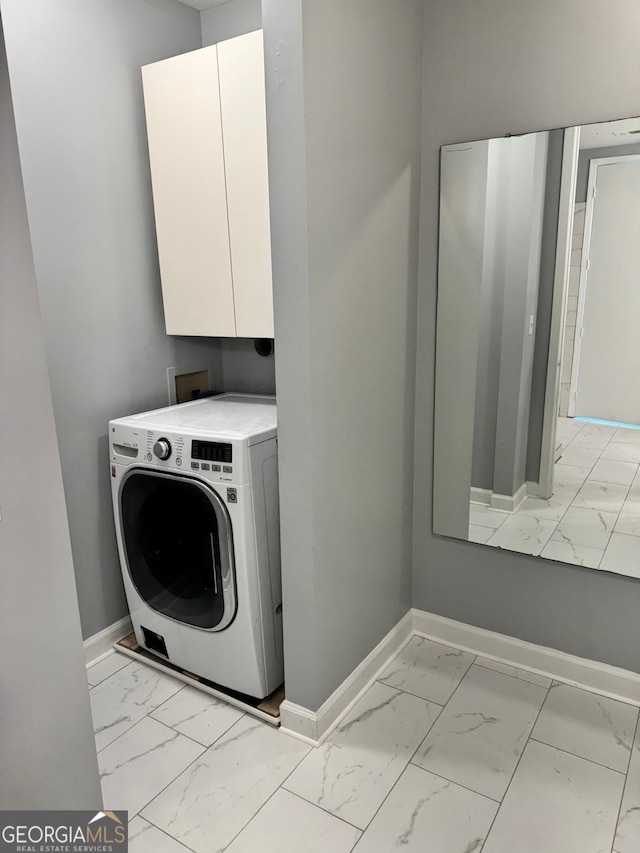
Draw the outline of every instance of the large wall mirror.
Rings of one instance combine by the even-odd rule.
[[[640,118],[445,146],[441,150],[433,525],[435,533],[601,570],[640,577]]]

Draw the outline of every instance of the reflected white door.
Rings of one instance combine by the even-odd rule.
[[[590,240],[585,249],[583,276],[586,272],[586,287],[581,297],[582,333],[577,373],[575,412],[577,416],[640,424],[640,185],[640,158],[593,161],[589,190],[592,194]]]

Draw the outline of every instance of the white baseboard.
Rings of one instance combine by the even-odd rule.
[[[320,745],[370,686],[391,660],[409,640],[413,634],[413,611],[409,611],[329,697],[316,712],[285,699],[281,706],[281,729],[315,746]]]
[[[635,705],[640,707],[640,674],[603,663],[583,658],[476,627],[423,611],[413,609],[414,632],[418,635],[505,663],[546,677]]]
[[[515,512],[526,499],[527,495],[527,484],[523,483],[519,488],[514,495],[507,495],[499,494],[494,492],[491,496],[490,501],[490,506],[495,509],[511,512]]]
[[[491,497],[493,493],[492,490],[472,486],[470,489],[470,499],[472,503],[475,503],[489,506],[491,501]]]
[[[126,616],[94,635],[88,638],[83,644],[86,665],[89,666],[96,663],[112,651],[115,642],[128,634],[133,630],[130,617]]]

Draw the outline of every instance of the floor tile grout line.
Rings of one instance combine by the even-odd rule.
[[[538,737],[531,735],[529,739],[530,740],[557,750],[563,753],[588,762],[594,765],[615,773],[624,777],[626,777],[626,771],[621,771],[587,757],[571,750],[560,747],[555,744],[542,740]]]
[[[209,744],[202,744],[207,750],[216,743],[222,737],[238,722],[245,716],[249,716],[247,712],[240,712],[241,716],[237,719],[232,722]],[[163,706],[159,706],[159,708],[154,709],[154,711],[149,712],[148,716],[157,722],[159,722],[168,727],[172,729],[185,737],[187,737],[197,743],[202,743],[194,738],[190,736],[185,734],[179,730],[174,726],[157,719],[158,718],[152,715]],[[234,708],[234,706],[227,706],[231,708]],[[272,728],[278,728],[277,726]],[[178,695],[177,693],[173,695]],[[172,698],[174,697],[170,697],[170,699]],[[171,700],[167,700],[167,702],[169,701]],[[163,703],[163,705],[165,704],[167,703]],[[202,694],[205,695],[207,694]],[[215,697],[210,697],[213,698]]]
[[[156,710],[155,708],[147,712],[144,716],[134,722],[129,726],[115,738],[111,741],[98,749],[96,745],[96,753],[98,755],[121,738],[123,736],[128,733],[143,720]],[[179,689],[169,698],[171,698],[181,692],[185,685]],[[94,728],[94,739],[97,734]],[[157,722],[161,722],[153,718]],[[194,739],[190,738],[188,739],[192,740]]]
[[[150,821],[146,818],[142,817],[138,811],[129,821],[129,823],[136,818],[136,817],[145,822],[150,826],[160,832],[165,836],[172,841],[181,845],[187,850],[191,851],[191,853],[197,853],[192,848],[182,842],[179,841],[173,836],[168,833],[160,827],[157,826]],[[131,840],[128,836],[128,842]]]
[[[524,753],[531,739],[532,732],[533,732],[552,688],[552,684],[546,690],[545,696],[539,707],[538,712],[522,749],[501,800],[493,820],[486,834],[481,848],[477,853],[482,853],[488,840],[506,799],[508,792],[520,766]]]
[[[133,661],[127,657],[124,664],[113,672],[106,676],[102,679],[94,684],[89,681],[89,673],[91,669],[95,666],[99,666],[102,661],[99,662],[87,668],[87,680],[89,687],[89,691],[93,690],[109,678],[115,675],[119,674],[130,665]]]
[[[292,793],[285,788],[284,785],[292,775],[309,755],[314,747],[309,746],[307,750],[281,783],[275,788],[269,796],[229,842],[224,848],[225,850],[233,844],[238,837],[262,811],[273,798],[278,790],[282,789]],[[282,736],[284,733],[278,732]],[[267,725],[263,721],[263,725]],[[301,743],[299,740],[295,742]]]
[[[434,771],[417,764],[412,759],[409,764],[425,773],[430,774],[447,782],[458,787],[462,788],[499,806],[502,801],[488,795],[480,792],[468,786]]]
[[[317,803],[306,799],[303,795],[284,787],[284,781],[279,788],[307,804],[319,809],[326,814],[340,821],[350,827],[357,830],[361,835],[365,832],[362,828],[352,823],[346,819],[325,808]]]
[[[625,775],[625,779],[621,795],[613,833],[613,837],[611,847],[611,853],[615,853],[615,847],[617,834],[621,816],[622,806],[629,781],[629,773],[631,769],[631,761],[633,757],[633,751],[636,740],[640,733],[640,714],[636,721],[630,754],[629,761]]]
[[[142,810],[148,806],[159,797],[159,796],[165,792],[168,787],[172,784],[184,773],[192,767],[197,762],[201,759],[203,755],[207,752],[210,747],[205,747],[201,753],[188,764],[174,777],[158,792],[147,802],[138,810],[138,814],[150,823],[160,829],[150,818],[141,815]],[[233,724],[235,725],[241,721],[239,720]],[[173,836],[171,836],[170,833],[165,833],[170,835],[171,838],[176,838]],[[213,744],[217,743],[218,738]],[[179,839],[175,839],[176,841]]]

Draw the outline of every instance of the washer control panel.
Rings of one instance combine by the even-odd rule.
[[[160,470],[170,469],[195,474],[205,481],[238,485],[250,481],[248,448],[245,441],[236,439],[218,440],[159,430],[140,429],[124,422],[112,421],[109,430],[111,464],[152,466]]]

